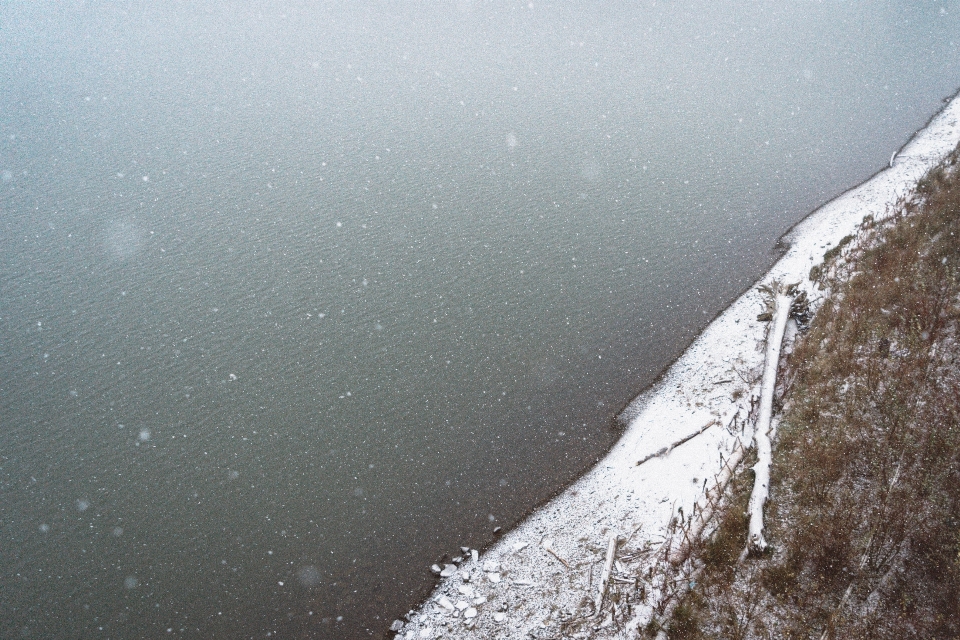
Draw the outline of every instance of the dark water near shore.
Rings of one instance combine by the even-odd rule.
[[[361,7],[279,1],[226,7],[219,3],[5,3],[0,9],[0,602],[2,637],[377,637],[431,586],[428,564],[461,545],[480,547],[585,470],[616,440],[615,414],[665,367],[713,316],[772,262],[777,237],[817,205],[875,172],[960,86],[960,3],[828,2],[817,3],[643,2],[573,8],[567,3],[371,3]]]

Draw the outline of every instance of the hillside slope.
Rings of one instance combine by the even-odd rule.
[[[693,587],[666,625],[670,638],[956,638],[960,633],[960,147],[920,182],[915,193],[898,204],[895,214],[879,225],[866,218],[859,234],[826,255],[824,263],[812,272],[822,295],[812,324],[781,362],[778,393],[783,410],[775,446],[770,499],[767,505],[768,554],[743,558],[751,473],[739,477],[713,538],[702,545],[686,569]]]

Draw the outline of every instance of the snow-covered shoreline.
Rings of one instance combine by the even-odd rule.
[[[808,275],[812,266],[821,263],[824,253],[856,230],[865,216],[885,217],[897,200],[909,192],[919,179],[960,142],[960,96],[956,96],[894,156],[889,167],[810,214],[785,236],[789,249],[770,271],[718,316],[655,384],[629,405],[629,426],[620,440],[592,470],[533,514],[480,557],[467,552],[453,575],[444,578],[429,599],[405,621],[393,625],[400,638],[445,638],[632,637],[632,625],[618,626],[600,617],[585,624],[581,619],[596,593],[609,539],[616,534],[622,538],[614,578],[645,574],[652,550],[666,538],[669,522],[681,509],[689,515],[742,436],[745,443],[751,436],[749,425],[743,433],[744,420],[758,391],[767,323],[756,320],[764,305],[759,286],[772,281],[795,282],[813,298]],[[638,461],[713,422],[712,426],[672,451],[638,465]],[[634,602],[629,617],[640,623],[650,614],[648,605]]]

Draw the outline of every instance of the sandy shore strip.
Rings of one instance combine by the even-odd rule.
[[[809,280],[810,267],[821,263],[825,252],[856,231],[865,216],[885,217],[898,199],[908,194],[919,179],[960,143],[960,96],[956,96],[891,159],[890,167],[810,214],[785,237],[790,248],[771,270],[714,320],[656,384],[628,407],[629,426],[621,439],[594,468],[555,499],[539,509],[484,554],[465,548],[460,562],[440,567],[444,577],[427,602],[391,627],[403,640],[444,638],[499,639],[558,638],[637,638],[636,628],[650,620],[656,600],[655,580],[645,581],[669,536],[671,519],[689,517],[741,439],[745,445],[752,441],[752,425],[747,419],[758,392],[767,324],[756,317],[766,309],[760,286],[776,280],[786,283],[798,282],[811,300],[818,297]],[[619,538],[604,610],[595,616],[595,604],[611,537]],[[702,429],[701,433],[663,455],[637,462]]]

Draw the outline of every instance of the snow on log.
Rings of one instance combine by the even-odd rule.
[[[600,579],[598,591],[595,597],[595,608],[594,615],[599,616],[608,585],[614,562],[617,548],[619,541],[618,536],[615,534],[610,537],[604,567]]]
[[[748,508],[750,516],[747,547],[750,553],[761,553],[768,547],[763,535],[763,508],[768,496],[770,478],[771,454],[771,444],[769,436],[772,416],[772,405],[782,341],[792,305],[792,297],[778,290],[774,299],[775,310],[768,335],[764,369],[762,378],[760,396],[760,407],[755,429],[754,438],[756,444],[758,460],[754,467],[755,481]]]

